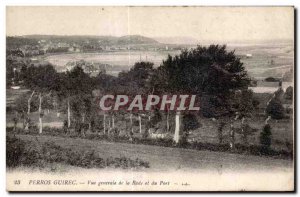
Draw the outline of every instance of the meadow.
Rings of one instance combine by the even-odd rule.
[[[196,150],[181,148],[167,147],[139,144],[117,142],[69,137],[42,135],[31,135],[17,134],[15,137],[25,143],[26,149],[35,147],[36,150],[43,150],[47,157],[41,157],[42,162],[30,161],[25,160],[31,164],[34,162],[35,165],[29,165],[30,169],[36,165],[41,169],[48,171],[55,172],[67,171],[71,169],[70,166],[75,166],[85,168],[115,169],[117,168],[128,169],[138,171],[189,171],[193,168],[193,171],[213,170],[214,171],[226,171],[235,170],[239,171],[256,170],[266,171],[275,169],[280,170],[288,170],[292,168],[292,160],[274,158],[257,156],[245,154],[235,154],[223,152],[203,150]],[[66,154],[72,154],[72,157],[68,156],[63,156]],[[17,165],[23,168],[27,165]]]

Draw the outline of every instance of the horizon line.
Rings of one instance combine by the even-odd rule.
[[[153,39],[162,38],[190,38],[200,42],[218,41],[233,42],[252,42],[256,41],[265,42],[277,40],[282,41],[293,41],[296,39],[292,38],[282,38],[262,39],[246,39],[240,40],[242,39],[234,40],[214,40],[210,39],[200,40],[196,38],[189,36],[158,36],[152,37],[145,35],[137,34],[133,34],[115,35],[111,35],[105,34],[107,35],[83,34],[26,34],[22,35],[6,35],[6,37],[17,37],[36,36],[57,36],[70,37],[74,36],[85,37],[112,37],[119,38],[129,36],[140,36]]]

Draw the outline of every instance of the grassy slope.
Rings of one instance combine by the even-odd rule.
[[[99,141],[76,138],[70,138],[46,136],[17,135],[22,139],[26,141],[33,141],[36,143],[44,143],[48,141],[52,141],[65,148],[71,148],[79,150],[94,150],[104,158],[125,156],[132,159],[137,158],[150,162],[150,170],[155,171],[194,170],[211,170],[215,171],[224,170],[241,170],[243,171],[248,169],[261,170],[286,169],[290,169],[292,166],[292,160],[287,160],[275,159],[263,157],[216,152],[204,151],[199,151],[175,148],[170,148],[153,146],[132,144],[114,143]]]

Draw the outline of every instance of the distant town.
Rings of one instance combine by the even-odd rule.
[[[114,37],[106,36],[85,36],[45,36],[31,35],[33,36],[11,37],[7,37],[7,55],[17,55],[25,57],[33,57],[38,55],[42,55],[55,53],[90,52],[105,52],[118,51],[139,50],[161,51],[176,50],[180,50],[186,47],[190,47],[191,45],[180,46],[175,44],[164,44],[160,43],[153,39],[137,35],[133,36]]]

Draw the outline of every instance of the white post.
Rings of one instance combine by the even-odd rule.
[[[174,139],[175,143],[178,143],[179,142],[179,138],[180,124],[180,112],[177,112],[175,118],[175,128]]]
[[[151,123],[151,115],[148,116],[149,121],[149,125],[148,132],[150,135]]]
[[[31,101],[33,96],[35,92],[36,91],[33,91],[28,100],[28,109],[27,113],[29,116],[31,109]]]
[[[105,135],[106,133],[106,123],[105,125],[106,120],[106,116],[107,115],[103,114],[103,131]]]
[[[168,109],[167,116],[167,131],[168,133],[170,129],[169,122],[169,111]]]
[[[67,102],[68,108],[68,113],[67,111],[68,115],[68,127],[69,129],[71,125],[70,112],[70,108],[69,97]]]
[[[271,121],[271,116],[267,116],[269,117],[265,120],[265,125],[267,125],[269,121],[270,119]]]
[[[130,119],[131,129],[132,134],[133,132],[133,126],[132,113],[130,113]]]
[[[28,119],[29,121],[29,116],[31,109],[31,101],[33,96],[35,92],[36,91],[33,91],[28,100],[28,104],[27,115],[27,119],[25,127],[25,131],[28,131],[29,127],[29,122]]]
[[[112,115],[112,128],[116,128],[115,127],[114,115]]]
[[[141,134],[142,132],[142,127],[141,120],[141,116],[139,114],[139,128]]]
[[[111,126],[111,121],[109,117],[108,119],[108,134],[110,134]]]
[[[42,117],[42,113],[41,115],[42,111],[42,96],[40,92],[39,97],[39,134],[42,134],[43,128]]]

